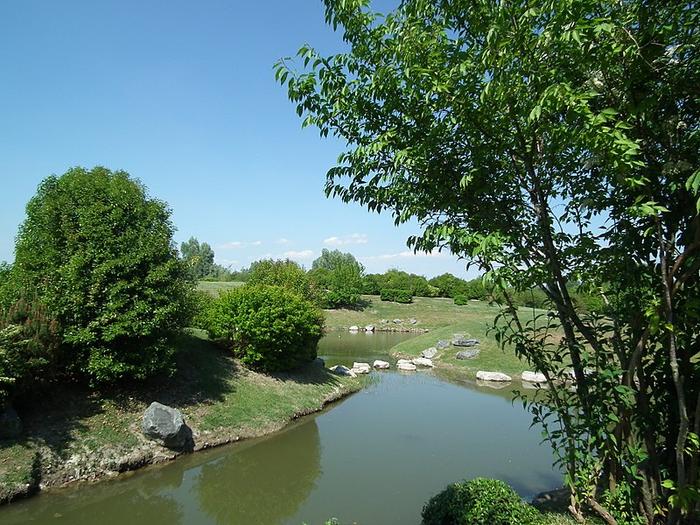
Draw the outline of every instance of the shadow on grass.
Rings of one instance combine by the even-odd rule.
[[[319,360],[303,365],[294,370],[287,372],[281,372],[270,374],[270,376],[283,381],[293,381],[300,384],[327,385],[341,385],[340,378],[328,370]]]
[[[111,439],[119,445],[128,433],[128,426],[139,420],[145,406],[155,401],[177,408],[183,408],[191,405],[222,400],[233,388],[233,380],[240,371],[230,353],[216,346],[209,341],[192,333],[185,333],[178,336],[173,343],[176,347],[176,369],[174,375],[154,378],[143,383],[121,382],[112,386],[93,389],[84,384],[68,383],[53,386],[33,396],[20,399],[14,402],[24,424],[24,435],[21,439],[0,441],[0,453],[16,445],[25,446],[46,446],[58,457],[67,458],[72,442],[87,434],[98,440],[97,445],[110,444]]]

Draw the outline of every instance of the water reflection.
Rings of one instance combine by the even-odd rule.
[[[301,503],[307,499],[320,473],[320,437],[315,419],[287,431],[281,447],[278,439],[263,441],[239,454],[229,454],[213,462],[203,465],[196,479],[196,487],[200,508],[219,525],[240,524],[278,524],[297,512]]]

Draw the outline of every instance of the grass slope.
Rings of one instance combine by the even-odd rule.
[[[211,281],[198,281],[197,286],[197,290],[204,291],[216,296],[222,291],[228,290],[230,289],[240,287],[246,283],[239,281],[227,281],[223,282]]]
[[[341,378],[318,366],[310,365],[289,374],[264,375],[243,368],[225,351],[213,345],[199,332],[182,336],[178,342],[178,365],[176,375],[137,386],[120,385],[120,388],[98,392],[76,387],[64,387],[53,391],[40,400],[16,406],[25,426],[24,438],[14,441],[0,441],[0,502],[32,492],[40,484],[50,486],[80,479],[94,479],[174,457],[173,453],[145,439],[139,430],[143,411],[153,400],[179,408],[193,432],[196,449],[265,434],[278,430],[294,418],[319,410],[327,403],[361,388],[366,378]]]

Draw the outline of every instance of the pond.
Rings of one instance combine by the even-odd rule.
[[[105,525],[208,524],[321,524],[330,517],[336,517],[344,524],[419,524],[422,504],[452,481],[479,476],[499,478],[511,484],[524,498],[531,498],[535,493],[559,486],[562,476],[552,468],[552,453],[546,445],[540,445],[540,431],[530,428],[530,417],[519,404],[513,405],[503,392],[493,394],[443,381],[430,372],[405,373],[391,372],[377,373],[371,386],[323,412],[303,419],[274,435],[187,456],[169,464],[152,467],[105,482],[57,490],[0,509],[0,522],[7,525],[27,522],[45,524]],[[388,358],[387,349],[410,336],[403,334],[330,334],[323,339],[319,352],[329,365]]]

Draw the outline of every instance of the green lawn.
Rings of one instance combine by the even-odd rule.
[[[228,281],[224,282],[210,281],[198,281],[197,286],[198,290],[207,292],[213,295],[218,295],[222,291],[228,290],[233,288],[240,287],[246,283],[239,281]]]

